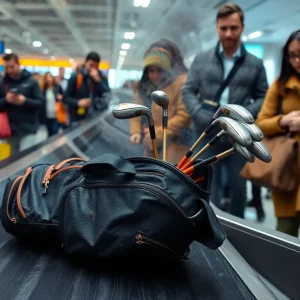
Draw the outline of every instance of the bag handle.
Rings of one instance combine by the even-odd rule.
[[[224,80],[216,93],[214,100],[214,101],[219,102],[222,94],[225,89],[233,78],[236,73],[241,65],[244,59],[244,57],[239,57],[236,61],[233,67],[228,75],[225,80]]]
[[[82,161],[86,162],[87,160],[83,158],[75,157],[77,158],[70,158],[62,161],[54,167],[54,171],[57,171],[58,170],[66,164],[72,162],[84,162]]]
[[[195,240],[203,244],[209,248],[214,250],[220,247],[223,243],[226,237],[226,235],[219,222],[213,210],[206,200],[200,198],[199,199],[201,209],[193,216],[189,217],[189,220],[193,223],[194,229],[194,240]]]
[[[94,158],[90,160],[85,164],[82,166],[81,171],[85,176],[90,175],[98,175],[103,174],[107,175],[109,173],[117,173],[115,172],[122,173],[132,175],[136,175],[136,171],[134,165],[130,162],[118,154],[108,153],[109,154],[104,154]]]

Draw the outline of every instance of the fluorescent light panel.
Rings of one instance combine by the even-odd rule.
[[[134,0],[133,5],[136,7],[140,7],[147,8],[149,6],[150,2],[150,0]]]
[[[255,32],[254,32],[248,35],[248,39],[254,39],[262,36],[263,34],[263,32],[261,31],[257,31]]]
[[[120,50],[119,54],[121,55],[119,56],[126,56],[127,55],[127,51],[125,50]]]
[[[128,43],[123,43],[121,46],[122,49],[125,50],[129,50],[131,45]]]
[[[125,32],[124,37],[125,39],[130,40],[134,39],[135,37],[135,32]]]
[[[38,48],[42,46],[42,42],[40,41],[33,41],[32,43],[33,47],[34,47]]]

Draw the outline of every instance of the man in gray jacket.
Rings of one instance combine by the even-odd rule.
[[[234,4],[229,3],[221,7],[217,14],[217,29],[219,41],[216,47],[206,52],[201,53],[196,56],[189,71],[187,81],[182,93],[185,105],[192,118],[195,129],[197,134],[201,134],[204,129],[208,124],[219,105],[230,103],[241,105],[247,109],[256,117],[260,109],[268,87],[265,70],[262,61],[246,51],[246,50],[240,39],[244,29],[244,14],[240,7]],[[213,203],[220,207],[220,202],[222,195],[222,174],[227,173],[227,176],[231,201],[230,213],[239,217],[243,218],[246,201],[246,182],[238,175],[245,163],[241,158],[236,155],[231,155],[214,165],[214,173],[211,199]],[[240,65],[232,79],[219,97],[216,97],[217,91],[232,69],[237,60]],[[220,153],[230,148],[230,144],[226,141],[222,140],[201,158]]]

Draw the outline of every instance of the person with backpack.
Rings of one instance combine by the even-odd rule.
[[[77,123],[79,121],[83,120],[92,115],[93,111],[106,108],[107,104],[104,95],[110,91],[108,80],[99,69],[99,65],[101,59],[99,54],[95,52],[91,52],[87,55],[83,66],[79,70],[72,75],[68,82],[68,85],[64,95],[64,102],[69,108],[70,120],[71,124]]]

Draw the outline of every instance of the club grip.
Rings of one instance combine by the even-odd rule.
[[[201,168],[210,164],[218,160],[217,157],[218,156],[212,156],[214,157],[209,157],[211,158],[206,159],[195,165],[194,166],[194,175],[198,177],[202,176],[201,175],[201,171],[200,173]]]
[[[155,129],[154,125],[150,125],[149,128],[150,136],[152,140],[156,139],[156,136]]]
[[[220,138],[220,136],[218,135],[215,136],[207,143],[211,145],[210,146],[214,145],[214,143],[218,141]]]
[[[163,123],[163,125],[162,123],[163,128],[167,128],[168,124],[168,116],[166,116],[164,115],[162,119]]]

